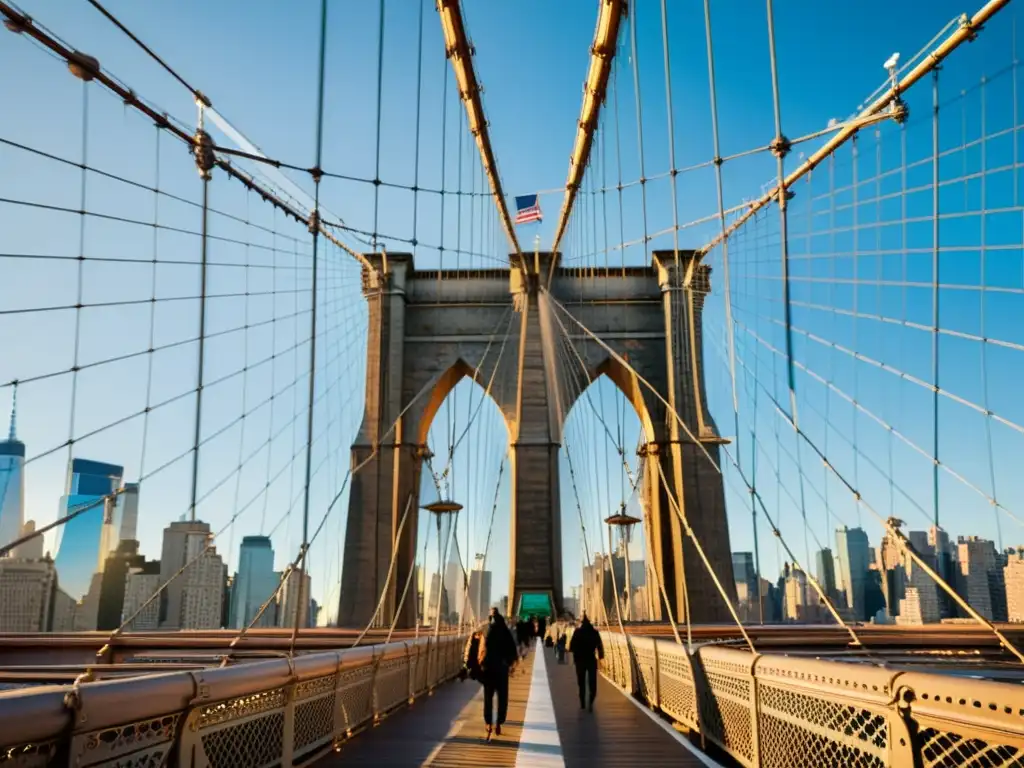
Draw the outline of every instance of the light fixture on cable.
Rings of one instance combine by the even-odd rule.
[[[889,105],[889,112],[892,118],[898,123],[903,123],[906,119],[908,114],[908,110],[905,104],[899,96],[898,64],[900,57],[899,52],[895,52],[884,62],[883,67],[889,73],[891,98]]]

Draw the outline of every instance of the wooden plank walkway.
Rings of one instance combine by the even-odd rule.
[[[662,726],[611,683],[600,677],[594,713],[580,710],[573,664],[558,665],[551,650],[537,646],[511,676],[508,715],[502,733],[487,744],[482,713],[483,687],[472,681],[450,683],[410,707],[399,711],[318,762],[317,767],[372,766],[435,768],[515,768],[519,766],[564,766],[568,768],[603,766],[640,766],[644,768],[716,766],[710,759],[687,750],[678,735]],[[533,678],[537,655],[544,654],[545,675],[540,668]],[[541,688],[531,693],[531,681],[535,686],[546,682],[550,692]],[[527,743],[521,743],[525,725]]]
[[[546,649],[548,674],[565,765],[569,768],[592,766],[660,768],[664,767],[683,768],[718,765],[704,755],[697,756],[686,749],[680,741],[686,737],[666,731],[650,714],[634,704],[626,693],[598,674],[598,690],[593,713],[580,709],[575,669],[570,657],[564,665],[557,664],[551,651]]]
[[[323,759],[316,765],[334,768],[338,766],[361,765],[370,766],[452,768],[466,766],[477,768],[515,767],[530,686],[534,657],[532,652],[516,669],[510,679],[508,714],[500,736],[493,736],[490,743],[485,743],[485,725],[483,719],[483,687],[474,681],[455,682],[442,686],[431,697],[418,700],[412,707],[398,711],[371,730],[356,736],[338,752]]]

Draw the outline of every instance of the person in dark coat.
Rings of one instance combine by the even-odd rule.
[[[490,624],[479,645],[478,655],[479,667],[479,680],[484,684],[484,718],[487,734],[486,738],[490,742],[493,723],[495,735],[499,735],[507,715],[509,680],[510,670],[518,658],[516,641],[501,615],[496,609],[491,608]],[[497,718],[493,712],[493,700],[496,693],[498,699]]]
[[[577,679],[581,709],[588,709],[593,712],[593,706],[596,696],[598,659],[604,659],[603,644],[599,633],[593,626],[585,612],[579,627],[573,632],[569,648],[573,656]],[[587,696],[587,690],[589,682],[589,700]]]

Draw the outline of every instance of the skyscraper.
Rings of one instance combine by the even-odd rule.
[[[22,560],[14,558],[2,558],[0,562],[0,632],[42,632],[50,629],[57,578],[52,561],[46,560]]]
[[[287,628],[295,626],[297,605],[302,594],[302,614],[299,619],[299,627],[312,627],[311,620],[312,614],[311,579],[310,575],[302,570],[297,569],[292,571],[279,596],[279,602],[277,612],[278,626]]]
[[[145,557],[139,554],[139,542],[135,540],[122,540],[118,545],[116,552],[107,559],[101,578],[96,616],[96,630],[112,630],[119,627],[123,619],[127,585],[131,571],[142,572],[146,565]]]
[[[159,628],[160,599],[146,604],[150,597],[160,588],[160,561],[149,561],[140,566],[130,566],[126,577],[122,611],[122,622],[135,616],[125,629],[129,631],[138,631],[155,630]]]
[[[950,543],[949,535],[941,528],[933,525],[928,532],[928,543],[935,555],[935,563],[936,569],[941,578],[950,586],[955,588],[957,582],[954,564],[954,550]],[[945,590],[939,590],[940,609],[943,617],[952,617],[956,615],[956,608],[953,600]]]
[[[464,618],[468,613],[466,577],[461,564],[457,559],[449,562],[445,570],[444,585],[448,598],[449,619],[454,625]]]
[[[162,629],[202,629],[221,628],[225,580],[223,562],[213,546],[208,546],[211,535],[210,526],[204,522],[182,520],[171,524],[164,532],[161,561],[160,584],[168,584],[160,598],[160,625]],[[184,572],[177,574],[184,567]]]
[[[823,548],[816,553],[816,567],[817,579],[823,591],[830,600],[835,601],[837,593],[837,587],[833,554],[830,548]]]
[[[838,561],[841,586],[846,594],[847,606],[852,610],[854,620],[863,620],[867,618],[866,591],[870,558],[867,534],[860,528],[849,528],[845,527],[836,530],[836,557]]]
[[[75,600],[83,598],[88,591],[93,575],[102,571],[107,556],[116,549],[119,523],[116,519],[117,505],[99,502],[61,527],[55,562],[58,574],[60,588]],[[124,467],[85,459],[73,458],[69,463],[65,494],[61,500],[60,516],[65,517],[83,506],[99,500],[120,488]]]
[[[244,536],[240,549],[238,570],[232,583],[229,627],[238,629],[248,627],[256,616],[262,606],[275,592],[278,586],[278,577],[274,571],[274,552],[270,538],[265,536]],[[271,627],[275,625],[275,609],[271,605],[261,617],[256,626]]]
[[[993,620],[993,604],[989,579],[989,571],[999,567],[996,549],[993,542],[976,536],[960,536],[957,541],[958,561],[960,568],[957,590],[964,599],[981,615],[987,619]]]
[[[918,625],[940,621],[941,613],[938,588],[929,575],[909,557],[905,557],[902,567],[903,596],[899,601],[899,607],[895,615],[897,624],[906,625]]]
[[[16,438],[16,389],[12,401],[8,439],[0,442],[0,547],[7,544],[19,537],[24,521],[24,479],[25,445]]]
[[[794,567],[790,569],[787,562],[784,572],[784,614],[785,620],[805,623],[817,620],[816,601],[812,601],[806,575],[801,569]]]
[[[124,541],[137,541],[137,533],[139,498],[139,485],[135,483],[125,483],[122,492],[116,499],[116,509],[115,516],[118,521],[118,543]],[[117,543],[113,548],[117,550]]]
[[[488,614],[491,598],[491,589],[492,575],[490,571],[484,570],[485,558],[483,554],[477,554],[473,568],[469,576],[469,601],[470,611],[476,621],[483,621]]]
[[[886,532],[877,551],[877,565],[880,576],[880,582],[888,617],[897,617],[900,612],[900,603],[905,594],[907,571],[904,567],[904,552],[899,539],[890,532]]]
[[[44,554],[44,540],[42,536],[36,536],[29,539],[11,551],[10,556],[20,559],[27,560],[38,560],[43,558]],[[23,525],[20,532],[20,536],[24,537],[36,531],[35,520],[27,520]]]
[[[745,586],[745,593],[748,598],[757,594],[757,575],[754,563],[753,554],[750,552],[732,552],[732,560],[734,577],[738,590],[741,584]]]
[[[440,574],[432,573],[425,614],[426,623],[432,626],[440,624],[446,624],[449,616],[449,597],[447,591],[444,587]]]
[[[1008,560],[1004,570],[1004,580],[1008,611],[1007,621],[1018,623],[1024,621],[1024,550],[1020,549],[1008,551]]]

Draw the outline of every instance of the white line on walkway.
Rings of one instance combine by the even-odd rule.
[[[516,768],[565,768],[546,668],[544,648],[538,637],[534,650],[534,660],[529,695],[517,755]]]
[[[638,700],[624,691],[613,682],[612,687],[616,690],[680,744],[697,758],[706,768],[723,768],[723,766],[693,745],[689,740]]]

